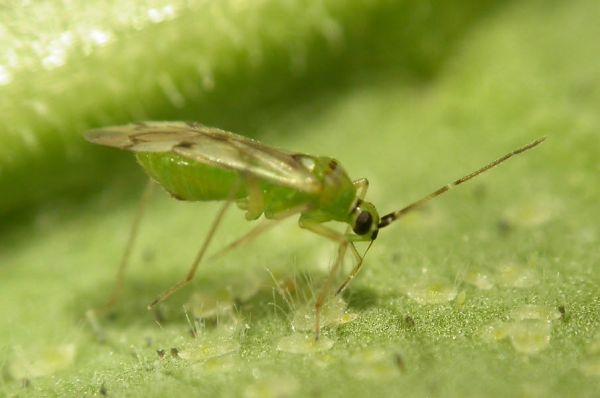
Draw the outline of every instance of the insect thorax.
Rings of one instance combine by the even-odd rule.
[[[312,172],[318,179],[322,185],[321,191],[315,199],[314,209],[305,215],[316,221],[323,222],[332,220],[344,222],[348,222],[349,213],[356,201],[356,189],[348,175],[339,162],[334,159],[327,157],[317,157]]]

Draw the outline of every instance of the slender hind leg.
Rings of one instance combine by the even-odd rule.
[[[141,220],[145,211],[146,205],[153,192],[155,184],[150,178],[147,183],[139,203],[137,211],[132,224],[124,252],[121,259],[116,277],[115,283],[112,292],[107,301],[104,305],[94,310],[95,312],[100,313],[110,310],[118,300],[122,291],[126,270],[129,264],[132,250],[136,241]]]
[[[193,262],[185,278],[160,294],[153,302],[148,305],[148,309],[151,309],[159,303],[165,300],[177,291],[191,282],[201,261],[225,214],[240,188],[241,183],[238,183],[232,187],[225,202],[215,218],[204,241]]]
[[[113,289],[107,301],[102,306],[87,310],[85,314],[85,318],[95,334],[98,341],[104,342],[106,338],[106,334],[100,325],[98,319],[98,315],[105,313],[111,309],[115,305],[119,298],[122,291],[127,266],[129,265],[131,253],[137,237],[140,224],[144,214],[146,205],[154,189],[154,182],[149,178],[139,203],[138,208],[131,227],[125,249],[120,261]]]
[[[206,239],[196,257],[186,278],[164,292],[149,305],[149,309],[161,302],[165,300],[178,290],[188,284],[193,278],[197,268],[205,253],[212,238],[226,211],[236,194],[237,190],[230,193],[229,198],[215,219]],[[273,220],[263,222],[238,239],[218,251],[210,257],[211,259],[225,254],[241,245],[249,242],[287,218],[291,216],[305,211],[308,207],[307,205],[302,205],[281,212],[273,216]],[[262,205],[262,198],[256,196],[256,187],[254,180],[247,179],[246,184],[255,194],[250,200],[259,200]],[[255,212],[259,209],[255,206]],[[251,207],[254,204],[250,203]]]

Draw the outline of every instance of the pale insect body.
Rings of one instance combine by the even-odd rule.
[[[366,178],[352,181],[339,163],[333,158],[288,152],[270,147],[248,138],[229,132],[195,123],[167,122],[148,122],[129,125],[103,128],[86,132],[86,139],[94,143],[135,152],[138,161],[151,178],[177,199],[192,201],[223,200],[225,204],[217,216],[186,278],[161,294],[149,307],[161,302],[192,280],[196,270],[229,204],[234,201],[245,211],[247,220],[254,220],[263,215],[268,219],[279,220],[299,213],[299,226],[339,243],[337,258],[325,283],[318,295],[315,305],[315,332],[318,339],[320,330],[320,311],[349,246],[355,259],[354,267],[335,294],[342,292],[362,268],[363,259],[354,246],[354,241],[374,241],[380,229],[388,225],[403,215],[453,187],[467,181],[513,156],[532,148],[542,142],[544,137],[511,152],[478,170],[442,187],[421,199],[399,210],[380,217],[374,205],[364,200],[368,186]],[[122,260],[117,283],[109,304],[115,301],[121,287],[123,274],[139,221],[139,216],[135,221],[125,255]],[[267,228],[260,225],[227,247],[223,252],[255,237]],[[345,234],[323,225],[327,221],[337,221],[348,224]]]

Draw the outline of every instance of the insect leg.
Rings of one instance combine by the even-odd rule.
[[[317,297],[315,305],[315,329],[316,339],[318,340],[320,333],[320,312],[330,290],[333,282],[335,278],[340,271],[348,247],[349,245],[355,258],[356,263],[350,275],[354,275],[350,280],[354,278],[356,273],[354,272],[357,267],[360,269],[360,264],[362,264],[362,257],[355,248],[353,242],[349,241],[346,237],[350,232],[351,227],[347,226],[345,234],[341,234],[316,222],[300,219],[300,226],[310,230],[315,233],[335,241],[339,243],[337,256],[334,265],[331,269],[325,283],[321,288]],[[367,192],[369,186],[369,182],[365,177],[357,180],[353,181],[353,185],[357,188],[357,199],[363,200]],[[343,285],[345,287],[349,283],[348,279]],[[340,292],[339,288],[336,294]]]
[[[331,288],[331,286],[341,266],[344,254],[348,245],[354,246],[353,243],[348,240],[345,235],[322,225],[318,222],[301,218],[299,222],[300,226],[322,236],[339,243],[338,254],[334,263],[324,284],[320,290],[315,303],[315,339],[318,340],[320,333],[320,317],[321,309]],[[358,259],[362,259],[354,247],[353,254],[358,255]]]
[[[122,290],[126,269],[129,263],[132,250],[138,235],[138,232],[142,217],[144,213],[146,205],[153,191],[155,184],[152,179],[148,179],[147,183],[139,203],[137,211],[129,234],[127,243],[122,257],[119,266],[113,290],[106,303],[95,311],[105,312],[111,308],[117,302]]]
[[[248,190],[248,193],[246,217],[247,220],[254,220],[260,217],[264,209],[264,194],[255,176],[247,175],[245,178],[246,186]]]
[[[160,294],[153,302],[148,305],[149,310],[159,303],[167,299],[178,290],[191,282],[200,263],[212,239],[226,212],[233,201],[233,199],[240,188],[241,184],[238,182],[231,189],[225,202],[215,218],[203,243],[195,258],[189,271],[185,278]]]
[[[215,253],[209,258],[213,258],[225,254],[241,245],[249,242],[276,225],[281,221],[291,216],[302,212],[308,209],[308,205],[305,204],[284,210],[274,215],[270,215],[270,220],[264,220],[259,224],[244,235]],[[244,178],[248,192],[246,219],[253,220],[261,216],[264,210],[264,194],[255,176],[247,174]]]
[[[359,201],[364,199],[366,195],[369,185],[369,180],[365,178],[361,178],[354,181],[353,180],[353,184],[357,190],[357,198]],[[345,257],[346,250],[346,246],[342,248],[340,248],[338,256],[342,257],[342,264]],[[351,247],[354,253],[355,258],[361,258],[353,244],[352,243]],[[351,230],[351,226],[347,226],[345,231],[345,235],[350,234]],[[339,268],[338,272],[340,272],[342,267]]]
[[[355,244],[350,245],[354,255],[357,260],[352,270],[340,287],[336,291],[335,295],[340,294],[350,283],[356,276],[360,271],[363,264],[363,256],[360,255],[354,245]],[[362,201],[366,195],[369,186],[369,182],[366,178],[362,178],[357,180],[353,181],[354,186],[356,187],[358,192],[357,197]],[[346,231],[346,234],[349,234],[350,230],[349,226]]]
[[[272,220],[264,220],[259,224],[244,235],[213,254],[209,259],[212,259],[225,254],[230,251],[253,240],[257,237],[291,216],[304,212],[309,208],[308,205],[302,205],[281,212],[271,216]]]
[[[355,264],[352,270],[345,280],[336,291],[335,296],[343,292],[351,282],[358,274],[362,268],[363,264],[364,264],[363,259],[365,255],[361,256],[353,245],[350,245],[354,251],[355,256],[357,256],[358,260]],[[372,240],[367,249],[369,249],[373,241]]]

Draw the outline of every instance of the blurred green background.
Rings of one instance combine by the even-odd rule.
[[[595,396],[600,388],[599,200],[600,54],[600,4],[596,1],[338,1],[121,1],[68,3],[53,0],[0,7],[0,396],[162,396],[169,394],[254,397],[379,395],[438,396]],[[331,244],[298,228],[293,220],[225,257],[204,263],[194,283],[152,314],[145,307],[158,293],[184,275],[219,204],[177,202],[158,192],[150,201],[122,298],[110,316],[86,321],[84,313],[107,298],[145,180],[130,154],[87,144],[81,134],[91,128],[143,120],[193,120],[250,136],[277,147],[336,157],[353,178],[366,177],[372,182],[368,196],[385,214],[541,135],[549,138],[543,146],[479,178],[383,231],[367,257],[365,270],[344,295],[344,304],[331,301],[322,345],[302,340],[301,321],[336,252]],[[252,226],[234,209],[215,240],[215,250]]]

